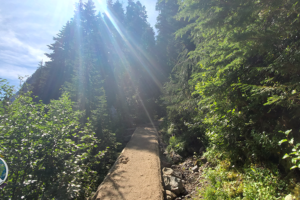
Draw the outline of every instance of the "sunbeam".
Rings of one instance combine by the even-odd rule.
[[[125,29],[122,24],[119,23],[115,16],[111,13],[109,9],[106,9],[104,12],[105,16],[109,19],[109,21],[113,26],[113,27],[117,32],[123,41],[129,49],[131,54],[133,54],[136,59],[138,60],[139,64],[143,67],[154,82],[158,87],[160,89],[162,88],[161,84],[152,73],[147,66],[146,61],[150,64],[154,65],[154,61],[153,63],[150,58],[136,43],[126,32]],[[132,81],[137,77],[133,77],[130,69],[130,65],[124,53],[115,38],[111,35],[110,34],[109,39],[110,39],[114,49],[121,61],[122,66],[124,67],[131,80],[130,82],[133,87],[135,87],[134,83]],[[144,104],[143,100],[139,94],[137,94],[138,99],[140,102],[144,111],[152,125],[154,126],[153,121],[145,105]],[[113,31],[104,19],[103,20],[109,32],[112,33]],[[139,57],[143,55],[143,58]],[[136,52],[139,51],[140,53]]]
[[[161,89],[162,87],[161,83],[160,83],[150,70],[149,70],[147,66],[143,60],[138,54],[137,50],[139,51],[146,60],[148,62],[153,66],[155,66],[155,64],[152,60],[137,43],[128,33],[127,35],[125,29],[118,21],[109,10],[105,10],[105,13],[108,18],[123,40],[129,48],[131,52],[132,53],[133,53],[135,57],[140,63],[142,67],[146,70],[157,86]]]

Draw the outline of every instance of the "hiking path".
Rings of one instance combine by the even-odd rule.
[[[161,177],[157,129],[153,126],[137,127],[130,140],[104,180],[93,197],[92,200],[163,200],[163,190]]]

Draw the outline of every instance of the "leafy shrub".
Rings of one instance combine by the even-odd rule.
[[[176,138],[176,136],[172,136],[171,138],[170,136],[169,143],[169,144],[166,149],[168,152],[172,152],[172,151],[176,153],[180,153],[184,150],[185,144],[186,143],[182,142],[179,138]]]
[[[223,161],[213,169],[209,168],[205,170],[204,174],[205,180],[209,180],[210,184],[200,189],[200,195],[209,200],[216,199],[243,199],[247,200],[254,199],[282,199],[287,193],[288,184],[286,183],[278,177],[278,173],[275,174],[268,169],[262,167],[252,166],[249,168],[237,169],[236,170],[234,166],[230,166],[230,161]]]
[[[190,48],[183,59],[177,58],[178,64],[174,67],[171,79],[166,85],[169,89],[164,98],[169,99],[168,118],[185,133],[189,133],[182,124],[186,122],[193,124],[202,123],[209,133],[210,144],[225,155],[230,157],[231,162],[240,165],[259,162],[277,162],[282,153],[282,149],[277,144],[282,136],[278,130],[288,129],[299,130],[299,87],[299,70],[296,66],[300,64],[299,49],[299,22],[298,17],[300,6],[297,0],[287,1],[282,0],[274,1],[231,1],[225,2],[215,0],[209,1],[205,0],[201,1],[184,0],[179,2],[179,13],[174,17],[178,20],[185,19],[191,23],[175,33],[178,38],[188,35],[195,46],[195,49]],[[194,135],[186,135],[182,137],[186,141]],[[280,168],[288,168],[284,164],[280,163]],[[297,143],[299,138],[294,137]],[[284,18],[279,16],[289,16]]]
[[[9,104],[10,100],[12,97],[14,89],[14,87],[9,85],[9,84],[6,79],[4,79],[0,78],[0,113],[6,113],[7,111],[7,107]]]
[[[73,103],[70,100],[68,94],[63,94],[59,100],[53,100],[47,105],[41,103],[34,103],[29,93],[18,97],[14,102],[6,106],[6,112],[1,112],[0,117],[0,154],[4,155],[10,170],[7,186],[0,192],[0,199],[78,199],[89,195],[92,190],[95,190],[97,178],[97,172],[91,169],[99,163],[101,158],[104,156],[105,150],[99,151],[98,146],[105,146],[96,137],[89,123],[81,125],[79,119],[81,113],[73,111],[72,107]]]
[[[288,137],[290,133],[293,130],[284,131],[287,138],[280,141],[279,140],[279,145],[280,145],[287,142],[290,147],[292,147],[292,152],[290,153],[286,153],[282,159],[291,158],[292,166],[290,169],[300,168],[300,143],[295,144],[294,138],[293,137],[289,139]]]

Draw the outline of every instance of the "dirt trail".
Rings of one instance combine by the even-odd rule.
[[[163,190],[161,180],[160,165],[158,145],[157,132],[155,128],[145,127],[138,127],[133,134],[131,139],[103,182],[99,187],[96,193],[92,199],[95,200],[163,200]]]

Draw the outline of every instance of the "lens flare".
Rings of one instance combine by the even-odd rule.
[[[113,33],[117,32],[118,35],[122,40],[130,51],[130,52],[135,58],[143,69],[147,72],[150,77],[160,90],[162,89],[162,85],[157,79],[151,71],[147,65],[150,65],[152,68],[157,70],[155,62],[145,52],[138,44],[125,30],[123,26],[110,11],[109,9],[103,9],[103,13],[105,18],[109,19],[108,23],[102,16],[102,19],[109,33]],[[118,42],[115,37],[111,34],[109,34],[109,39],[114,49],[121,61],[121,64],[127,72],[130,78],[130,83],[135,89],[133,81],[135,77],[131,75],[134,73],[131,73],[130,64],[126,56]],[[154,126],[153,122],[141,96],[137,92],[137,97],[140,102],[143,109],[152,125]],[[112,25],[112,28],[109,26]],[[98,2],[101,3],[101,1]]]

